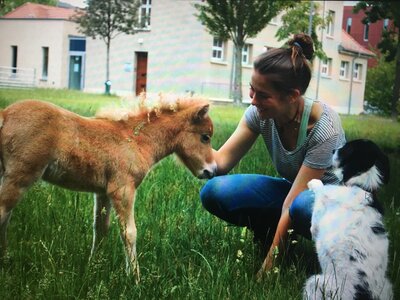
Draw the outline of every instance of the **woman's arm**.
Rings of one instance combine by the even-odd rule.
[[[264,272],[271,270],[274,264],[274,260],[277,253],[282,253],[288,236],[288,231],[291,227],[291,220],[289,214],[289,208],[293,201],[299,193],[307,189],[307,183],[312,179],[321,179],[326,169],[315,169],[302,165],[296,178],[284,202],[281,215],[273,241],[268,253],[263,263],[261,270],[258,273],[256,277],[261,278]],[[278,251],[275,250],[277,247]]]
[[[228,173],[240,160],[244,156],[254,143],[256,141],[258,134],[252,131],[248,126],[244,117],[242,117],[235,131],[230,137],[218,151],[214,150],[214,158],[217,164],[217,174],[219,175]]]

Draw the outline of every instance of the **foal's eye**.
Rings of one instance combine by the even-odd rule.
[[[210,139],[210,135],[206,134],[202,134],[201,137],[201,142],[207,144],[205,143],[209,143],[211,138]]]

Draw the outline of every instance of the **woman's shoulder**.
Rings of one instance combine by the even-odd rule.
[[[317,112],[319,114],[319,118],[316,122],[314,128],[314,136],[316,136],[325,139],[328,137],[333,135],[338,136],[344,135],[344,133],[341,122],[339,114],[330,106],[324,102],[319,100],[314,101],[318,105],[313,105],[318,107]]]
[[[316,114],[314,115],[318,116],[318,121],[324,122],[335,123],[333,124],[339,123],[340,125],[340,117],[339,115],[331,106],[324,102],[320,100],[315,100],[314,103],[316,103],[315,108]]]

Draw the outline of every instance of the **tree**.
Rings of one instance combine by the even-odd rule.
[[[57,4],[57,0],[0,0],[0,16],[4,15],[27,2],[42,4],[54,6]]]
[[[88,4],[86,8],[82,10],[78,10],[76,15],[72,19],[80,25],[80,32],[94,39],[99,38],[103,40],[106,45],[106,83],[110,82],[110,51],[111,41],[121,33],[130,34],[135,34],[138,29],[138,13],[140,5],[140,1],[136,0],[88,0]],[[106,94],[110,91],[106,89]]]
[[[393,85],[393,78],[395,78],[395,66],[394,61],[387,62],[385,57],[380,57],[379,61],[377,66],[368,70],[365,88],[365,94],[366,106],[367,110],[372,110],[372,111],[381,113],[384,115],[391,116],[391,103],[386,99],[390,99],[392,95]]]
[[[387,60],[395,60],[396,67],[395,68],[395,75],[391,100],[391,113],[392,119],[397,120],[398,114],[397,108],[400,94],[400,30],[400,2],[390,1],[360,1],[354,8],[355,14],[361,10],[365,11],[365,16],[363,20],[363,24],[373,23],[383,19],[389,19],[393,21],[393,27],[388,29],[383,35],[383,40],[378,46],[384,54],[386,52]]]
[[[265,28],[272,18],[276,16],[282,10],[294,4],[295,1],[269,0],[208,0],[202,4],[194,4],[198,12],[197,17],[206,27],[211,34],[218,38],[225,40],[230,39],[234,45],[234,64],[232,67],[234,72],[233,96],[235,104],[240,104],[242,100],[242,51],[247,38],[256,36],[261,30]]]
[[[282,24],[277,31],[275,36],[277,37],[278,41],[284,40],[292,35],[297,33],[302,32],[309,34],[313,41],[315,50],[315,54],[318,58],[322,59],[326,58],[326,54],[323,50],[321,41],[319,41],[316,29],[320,28],[324,29],[332,17],[328,15],[325,19],[320,16],[317,12],[319,9],[318,3],[314,3],[311,1],[301,1],[294,6],[288,9],[282,17]],[[310,13],[312,14],[310,19]]]

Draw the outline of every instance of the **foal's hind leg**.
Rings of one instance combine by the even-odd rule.
[[[0,207],[0,259],[4,257],[6,252],[7,244],[6,236],[9,220],[11,216],[11,211],[7,212],[5,208],[1,206]]]
[[[11,217],[12,210],[16,205],[21,196],[28,186],[26,184],[22,184],[15,179],[12,179],[7,175],[3,177],[3,181],[0,187],[0,257],[4,257],[5,253],[6,253],[7,243],[6,237],[8,224]]]
[[[107,195],[103,194],[95,194],[94,216],[93,231],[93,243],[90,257],[93,257],[95,251],[102,240],[106,235],[108,231],[110,223],[110,217],[111,203]]]
[[[6,233],[12,210],[16,205],[24,192],[36,181],[40,178],[43,173],[44,167],[40,162],[35,165],[32,161],[29,165],[29,173],[26,172],[27,166],[20,160],[15,159],[8,162],[5,167],[6,171],[4,172],[0,188],[0,257],[5,255],[7,243],[6,238]]]

